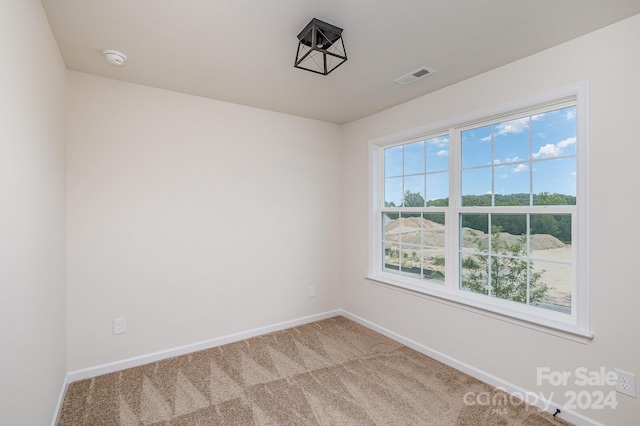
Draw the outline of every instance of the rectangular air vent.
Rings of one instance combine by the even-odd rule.
[[[427,67],[422,67],[394,80],[397,83],[403,85],[407,85],[416,81],[419,79],[431,74],[436,71]]]

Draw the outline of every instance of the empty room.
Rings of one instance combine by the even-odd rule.
[[[639,138],[634,122],[640,117],[640,3],[636,0],[318,0],[3,0],[0,4],[0,298],[0,425],[79,425],[633,425],[640,416],[636,379],[640,371],[640,284],[632,267],[640,255]]]

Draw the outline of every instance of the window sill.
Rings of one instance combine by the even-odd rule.
[[[510,323],[587,345],[595,337],[592,333],[583,331],[570,324],[560,324],[540,318],[488,305],[484,306],[473,300],[449,293],[445,291],[439,291],[408,283],[385,276],[369,275],[364,278],[375,284],[408,294],[451,306]]]

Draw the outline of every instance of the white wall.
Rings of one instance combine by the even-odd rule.
[[[0,3],[0,87],[0,324],[0,423],[10,425],[40,425],[50,423],[66,372],[64,245],[64,204],[64,148],[65,68],[40,2],[36,0],[8,0]]]
[[[342,264],[342,308],[431,348],[525,389],[546,394],[556,392],[556,402],[565,403],[564,389],[536,386],[536,367],[543,367],[574,372],[577,367],[613,369],[617,367],[640,375],[640,343],[637,328],[640,323],[640,284],[636,268],[640,251],[640,233],[638,185],[640,181],[640,139],[637,126],[640,115],[640,54],[640,15],[583,37],[386,111],[346,125],[343,130],[343,203],[350,206],[343,211],[343,258],[348,260]],[[368,282],[363,277],[367,274],[368,140],[446,118],[456,116],[567,85],[589,79],[591,84],[592,188],[592,327],[596,339],[584,345],[441,304]],[[618,394],[619,406],[614,410],[583,410],[582,414],[608,424],[635,424],[640,413],[640,400]],[[575,391],[592,389],[573,386]]]
[[[87,75],[70,71],[67,156],[68,230],[68,368],[72,371],[176,347],[339,308],[340,218],[340,128],[336,125]],[[112,319],[126,316],[128,333],[112,335]],[[316,287],[316,298],[306,297],[311,284]]]

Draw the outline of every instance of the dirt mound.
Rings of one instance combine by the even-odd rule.
[[[547,234],[535,234],[530,236],[530,250],[545,250],[565,247],[567,245],[555,237]],[[472,248],[476,246],[475,241],[478,237],[486,247],[488,237],[485,233],[477,230],[473,230],[469,228],[463,228],[463,243],[464,247]],[[521,240],[523,236],[519,235],[514,235],[504,232],[499,233],[501,239],[509,245],[513,245]]]
[[[396,219],[388,219],[384,226],[384,237],[387,242],[401,242],[407,244],[423,245],[438,247],[444,247],[445,237],[445,225],[419,217],[403,217]],[[530,236],[530,250],[543,250],[561,248],[567,245],[552,235],[544,234],[536,234]],[[479,238],[482,244],[486,246],[488,237],[484,232],[467,228],[463,228],[462,236],[463,242],[463,246],[469,248],[476,248],[475,240]],[[502,232],[500,235],[501,239],[510,245],[518,242],[523,236]]]
[[[444,247],[444,237],[445,229],[443,224],[442,224],[418,217],[406,217],[389,220],[385,225],[385,240],[389,242],[401,242],[407,244],[421,245],[422,244],[429,246]]]

